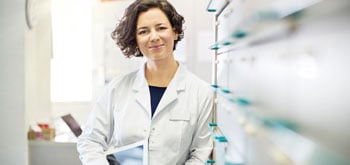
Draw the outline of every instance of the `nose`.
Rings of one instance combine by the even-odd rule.
[[[158,41],[159,39],[159,35],[157,31],[155,30],[151,30],[150,37],[150,41]]]

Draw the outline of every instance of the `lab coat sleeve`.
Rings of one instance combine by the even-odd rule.
[[[83,165],[108,165],[108,161],[107,161],[105,152],[108,148],[108,144],[111,136],[111,129],[113,122],[111,115],[111,107],[110,100],[111,92],[106,91],[100,99],[98,100],[90,114],[82,133],[79,137],[77,143],[77,149],[79,153],[79,157]]]
[[[207,92],[205,93],[199,93],[199,95],[204,95],[204,99],[199,99],[200,106],[200,115],[198,121],[196,130],[193,139],[190,150],[190,159],[186,161],[185,165],[192,165],[205,164],[205,163],[209,158],[212,152],[213,146],[213,141],[210,135],[210,133],[207,126],[212,120],[213,98],[213,93],[212,91],[208,89],[209,90],[203,90]],[[201,96],[198,97],[201,98]]]

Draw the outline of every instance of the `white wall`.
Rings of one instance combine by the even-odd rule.
[[[50,85],[50,60],[52,56],[51,12],[51,0],[36,0],[37,9],[36,14],[37,21],[32,29],[25,28],[25,96],[26,120],[26,125],[37,122],[49,122],[51,117]]]
[[[27,28],[25,20],[25,1],[14,0],[12,1],[1,2],[0,9],[1,14],[0,24],[1,28],[0,35],[1,39],[0,48],[1,52],[0,57],[0,113],[1,118],[0,123],[1,132],[0,145],[0,164],[28,164],[28,156],[27,137],[28,123],[36,121],[46,121],[50,116],[50,90],[49,86],[50,82],[50,74],[51,40],[51,33],[50,0],[37,0],[37,23],[31,31]]]
[[[185,20],[185,33],[184,38],[186,50],[185,52],[187,66],[189,70],[193,72],[201,78],[208,82],[211,82],[211,54],[214,54],[209,49],[209,45],[214,43],[214,39],[212,34],[214,27],[214,23],[213,14],[206,11],[209,0],[195,0],[185,1],[173,0],[169,0],[180,14],[184,16]]]
[[[27,164],[27,143],[25,131],[25,97],[24,81],[25,77],[24,60],[24,30],[25,26],[24,13],[24,6],[25,2],[21,0],[13,0],[9,1],[1,1],[0,4],[0,51],[0,98],[0,128],[1,132],[0,141],[0,164]]]

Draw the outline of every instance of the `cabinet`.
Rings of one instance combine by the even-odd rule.
[[[70,165],[77,165],[81,164],[78,153],[76,147],[76,143],[70,142],[64,142],[44,141],[29,141],[29,165],[63,165],[61,164]]]
[[[350,124],[350,87],[350,78],[349,74],[350,66],[349,46],[350,38],[350,2],[345,0],[326,1],[312,0],[287,0],[283,1],[269,0],[209,0],[207,11],[213,13],[216,23],[215,32],[215,40],[210,47],[213,51],[213,89],[216,94],[215,115],[215,121],[208,126],[215,141],[215,150],[214,159],[207,162],[218,164],[278,165],[283,164],[341,165],[350,164],[349,158],[350,154],[350,132],[347,128]]]

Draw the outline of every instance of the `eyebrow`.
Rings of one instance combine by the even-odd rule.
[[[141,26],[143,27],[139,27],[135,30],[147,29],[147,26]],[[160,23],[156,24],[156,28],[158,26],[165,25],[165,23]]]

